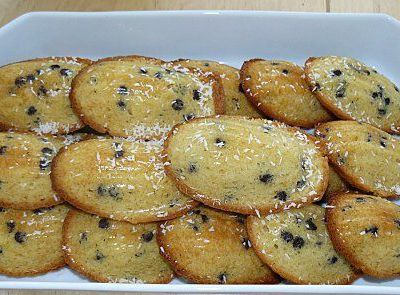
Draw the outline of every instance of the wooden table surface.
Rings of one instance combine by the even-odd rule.
[[[400,0],[129,0],[64,0],[0,0],[0,26],[1,26],[22,14],[32,11],[96,11],[127,10],[169,10],[224,9],[236,10],[240,9],[247,10],[261,10],[317,12],[352,12],[385,13],[400,19]],[[97,294],[94,292],[83,292],[49,291],[44,292],[34,291],[0,290],[0,295],[40,294],[63,295],[69,294],[80,295],[82,294],[87,295]],[[105,292],[104,295],[113,294]]]

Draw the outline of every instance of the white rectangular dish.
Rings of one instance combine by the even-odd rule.
[[[376,67],[396,83],[400,85],[400,22],[386,15],[378,14],[329,14],[235,11],[170,11],[168,12],[123,12],[89,13],[40,12],[23,15],[0,29],[0,65],[21,60],[47,56],[76,56],[94,58],[109,56],[136,54],[161,58],[167,60],[181,58],[189,58],[217,60],[238,67],[247,59],[258,57],[262,58],[290,60],[302,65],[309,56],[332,55],[352,56]],[[113,291],[209,293],[260,292],[308,294],[312,293],[361,294],[400,294],[400,279],[383,281],[365,277],[348,286],[322,286],[274,285],[202,285],[188,284],[176,279],[169,285],[129,284],[103,284],[90,282],[65,267],[64,269],[32,278],[12,278],[0,275],[0,289],[47,289]]]

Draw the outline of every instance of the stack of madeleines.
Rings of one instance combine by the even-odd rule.
[[[5,65],[0,70],[0,273],[10,276],[33,276],[57,269],[66,265],[93,281],[127,283],[168,283],[176,276],[195,283],[216,284],[275,284],[284,280],[299,284],[349,284],[364,274],[380,278],[392,278],[400,275],[400,207],[391,199],[400,196],[400,143],[392,134],[400,134],[400,95],[398,87],[374,69],[352,58],[329,56],[307,59],[304,68],[287,61],[254,59],[245,62],[240,70],[214,61],[181,59],[169,62],[142,56],[120,56],[93,61],[80,58],[60,57],[42,58]],[[316,128],[313,136],[304,129]]]

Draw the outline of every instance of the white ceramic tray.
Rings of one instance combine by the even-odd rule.
[[[336,55],[352,56],[376,67],[400,86],[400,22],[386,15],[376,14],[328,14],[234,11],[170,11],[168,12],[118,12],[96,13],[66,13],[42,12],[23,15],[0,29],[0,65],[21,60],[45,56],[77,56],[95,58],[118,55],[137,54],[158,57],[166,60],[186,57],[216,60],[240,67],[243,61],[253,57],[284,59],[303,64],[307,56]],[[226,293],[234,292],[311,293],[327,293],[400,294],[400,279],[384,281],[365,277],[348,286],[303,286],[282,284],[278,285],[204,285],[186,284],[182,281],[175,280],[169,285],[103,284],[90,282],[66,268],[65,269],[32,278],[11,278],[0,275],[0,288],[15,289],[53,289],[110,291]]]

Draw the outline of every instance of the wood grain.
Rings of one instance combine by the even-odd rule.
[[[386,13],[400,19],[400,0],[201,0],[132,0],[128,1],[122,0],[99,0],[95,1],[85,0],[0,0],[0,26],[27,12],[34,11],[99,11],[122,10],[178,10],[191,9],[195,10],[202,9],[260,10],[327,12],[357,12],[380,13]],[[51,295],[65,295],[69,294],[82,295],[94,295],[99,293],[93,292],[42,291],[0,290],[0,295],[25,295],[29,294],[36,295],[42,294]],[[107,295],[116,294],[126,295],[131,293],[111,293],[105,292],[100,294]]]
[[[0,0],[0,26],[19,16],[20,15],[30,11],[102,11],[117,10],[170,10],[229,9],[238,10],[236,9],[253,10],[275,10],[326,12],[326,0],[271,0],[267,1],[263,0],[190,0],[132,0],[128,1],[122,0],[101,0],[95,1],[83,0],[65,0],[61,1],[51,0]]]

